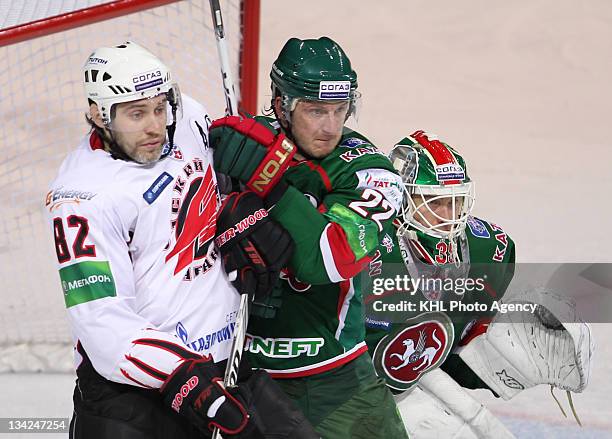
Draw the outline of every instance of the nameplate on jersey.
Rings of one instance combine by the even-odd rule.
[[[154,202],[168,185],[173,181],[173,177],[167,172],[163,172],[143,194],[144,200],[150,205]]]
[[[470,216],[467,220],[467,224],[471,232],[475,237],[484,238],[490,238],[490,234],[484,222],[476,218]]]

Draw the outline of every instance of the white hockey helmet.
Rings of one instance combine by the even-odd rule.
[[[97,105],[105,124],[109,129],[112,121],[112,107],[116,104],[154,97],[163,93],[167,94],[168,102],[170,106],[167,125],[171,125],[182,117],[182,108],[178,86],[172,79],[172,75],[168,67],[149,51],[135,43],[129,41],[113,47],[102,47],[95,50],[88,58],[83,68],[85,89],[87,97]]]

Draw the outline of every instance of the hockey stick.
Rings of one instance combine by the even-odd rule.
[[[420,377],[419,383],[419,387],[439,400],[454,414],[463,420],[472,430],[478,438],[484,439],[494,437],[497,439],[514,439],[515,437],[504,425],[500,420],[496,417],[485,407],[470,395],[456,382],[447,374],[443,371],[439,369],[434,369]]]
[[[223,22],[219,0],[210,0],[211,11],[215,36],[218,52],[226,102],[226,115],[238,115],[237,99],[234,87],[233,77],[231,72]]]
[[[231,72],[226,42],[222,16],[219,0],[210,0],[212,18],[219,58],[225,98],[226,100],[226,115],[238,115],[238,108],[233,79]],[[231,387],[236,384],[238,377],[238,371],[244,348],[249,315],[249,294],[241,294],[241,299],[235,322],[233,338],[230,354],[228,358],[224,376],[224,383],[225,387]],[[215,428],[213,432],[212,439],[220,439],[221,435],[219,429]]]

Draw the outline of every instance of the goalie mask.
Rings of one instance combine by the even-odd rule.
[[[282,109],[284,117],[290,124],[291,114],[299,100],[328,101],[349,101],[350,103],[346,118],[352,116],[357,119],[360,94],[357,90],[357,75],[351,66],[350,60],[340,46],[328,37],[322,37],[318,39],[311,39],[301,40],[293,37],[285,44],[278,57],[272,66],[271,73],[273,99],[277,96],[282,97]]]
[[[405,186],[404,197],[400,215],[395,221],[399,222],[398,237],[402,237],[411,230],[416,230],[417,235],[424,235],[425,241],[448,239],[456,256],[456,239],[463,233],[474,203],[474,186],[467,173],[465,162],[461,156],[445,144],[420,130],[396,143],[389,156],[391,162],[402,178]]]
[[[117,46],[98,48],[89,56],[83,68],[85,90],[88,99],[97,105],[104,126],[110,134],[110,139],[105,138],[115,156],[124,159],[130,159],[117,145],[117,133],[132,133],[141,131],[145,121],[139,124],[134,117],[134,123],[119,125],[116,120],[117,104],[140,101],[144,104],[155,103],[155,123],[165,124],[170,148],[165,149],[166,155],[172,148],[172,141],[177,122],[182,116],[181,96],[178,86],[173,80],[170,70],[154,55],[142,47],[132,42],[126,42]]]

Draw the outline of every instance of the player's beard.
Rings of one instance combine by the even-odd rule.
[[[163,142],[160,142],[159,146],[154,149],[150,151],[146,151],[144,150],[138,149],[130,154],[130,157],[135,161],[141,164],[150,164],[155,162],[159,160],[161,156],[163,147]]]
[[[114,132],[114,139],[116,143],[127,156],[136,162],[142,164],[152,164],[160,159],[165,141],[165,139],[147,139],[134,142],[129,142],[120,132]],[[146,142],[153,142],[157,143],[157,147],[152,148],[143,147]]]

